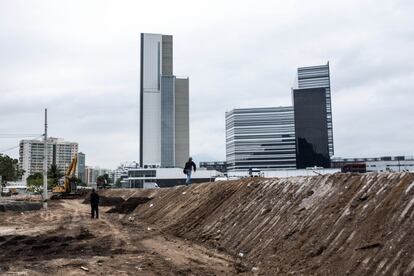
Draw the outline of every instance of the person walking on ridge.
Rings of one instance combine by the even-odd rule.
[[[187,175],[187,178],[185,184],[187,185],[191,184],[191,178],[192,170],[193,168],[195,173],[196,171],[196,166],[194,162],[192,161],[192,157],[189,157],[189,159],[185,164],[183,173]]]
[[[99,209],[98,211],[99,201],[100,197],[99,196],[96,192],[93,188],[90,196],[91,212],[91,219],[94,219],[96,213],[96,219],[100,218],[99,217]]]

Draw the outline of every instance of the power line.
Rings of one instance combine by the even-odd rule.
[[[0,133],[0,139],[3,138],[29,138],[39,136],[39,134],[35,134],[31,133],[30,134],[26,133]]]
[[[20,145],[16,145],[18,146],[12,146],[14,147],[7,148],[0,150],[0,153],[8,152],[9,151],[19,148]],[[31,138],[36,139],[43,137],[43,134],[38,134],[30,136]],[[27,137],[23,137],[25,138],[29,138],[29,136],[25,136]],[[18,138],[24,138],[22,137],[15,137]],[[2,138],[4,137],[1,137],[1,133],[0,136],[0,138]]]
[[[0,153],[2,153],[10,151],[14,149],[19,148],[19,144],[18,146],[13,146],[15,147],[8,148],[1,150],[0,149]]]

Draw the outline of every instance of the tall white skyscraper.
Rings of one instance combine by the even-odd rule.
[[[141,71],[140,94],[140,166],[155,165],[163,167],[179,167],[183,166],[189,155],[189,78],[179,78],[173,75],[173,41],[172,36],[159,34],[141,34]]]

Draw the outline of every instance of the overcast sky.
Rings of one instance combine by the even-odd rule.
[[[365,0],[329,1],[141,1],[56,1],[30,1],[0,0],[0,135],[16,133],[42,134],[43,130],[43,108],[49,109],[49,135],[79,142],[80,151],[86,153],[87,165],[115,168],[122,161],[138,161],[139,117],[139,33],[144,32],[170,34],[174,37],[174,74],[190,77],[190,131],[191,153],[196,161],[225,160],[225,111],[235,108],[291,105],[290,91],[297,67],[324,64],[329,60],[331,67],[332,98],[335,157],[369,157],[388,155],[414,155],[414,1]],[[18,145],[19,139],[2,139],[0,141],[0,151]],[[18,158],[18,150],[14,149],[6,153]]]

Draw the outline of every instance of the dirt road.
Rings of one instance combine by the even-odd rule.
[[[234,260],[229,256],[216,250],[207,248],[162,232],[152,226],[126,219],[127,215],[104,213],[109,207],[100,208],[101,219],[97,220],[90,220],[89,205],[81,204],[79,200],[51,201],[48,210],[34,211],[22,213],[0,212],[0,274],[5,275],[34,275],[225,275],[235,274]]]
[[[405,172],[380,174],[340,174],[309,177],[273,178],[249,178],[236,181],[227,181],[159,189],[111,189],[100,191],[101,203],[102,219],[92,221],[89,217],[89,205],[75,201],[53,201],[49,211],[35,211],[20,213],[0,212],[0,273],[14,275],[18,272],[34,275],[38,274],[61,275],[99,274],[106,275],[231,275],[353,275],[414,275],[414,174]]]

